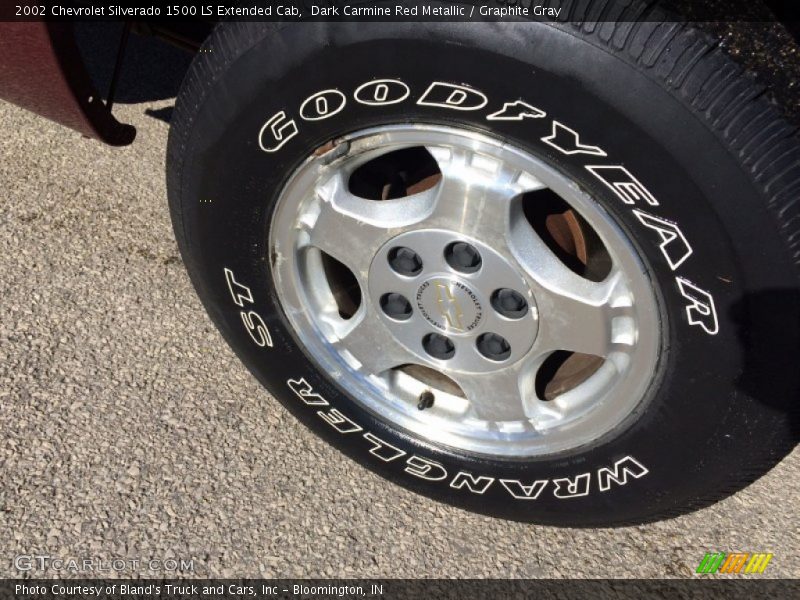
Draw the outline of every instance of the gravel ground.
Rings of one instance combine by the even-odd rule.
[[[163,575],[164,571],[149,571],[146,560],[174,557],[195,561],[193,575],[312,577],[353,576],[526,577],[689,577],[706,551],[773,551],[768,576],[800,576],[800,538],[796,513],[800,496],[800,452],[796,451],[768,475],[735,496],[695,514],[651,525],[613,530],[570,530],[503,522],[434,503],[388,483],[340,455],[306,431],[246,372],[210,323],[190,285],[173,238],[166,207],[163,165],[168,125],[158,117],[168,115],[178,78],[167,71],[153,88],[123,86],[118,116],[139,128],[137,143],[124,149],[111,149],[10,105],[0,103],[0,223],[0,576],[16,576],[15,555],[45,554],[55,557],[142,561],[124,574]],[[131,78],[146,63],[133,47]],[[163,70],[166,62],[150,58],[149,64]]]

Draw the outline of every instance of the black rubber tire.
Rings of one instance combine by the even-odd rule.
[[[796,135],[763,96],[763,90],[715,46],[714,41],[688,25],[657,20],[649,13],[646,19],[598,25],[526,23],[500,24],[231,23],[219,26],[195,60],[185,80],[174,113],[168,148],[168,191],[174,227],[189,274],[212,319],[248,368],[297,418],[356,461],[399,484],[436,499],[474,511],[510,519],[569,526],[603,526],[640,523],[696,510],[740,489],[775,465],[798,441],[800,327],[800,149]],[[273,208],[284,181],[315,148],[344,133],[397,121],[458,125],[511,141],[571,175],[611,213],[639,248],[663,304],[665,337],[659,375],[641,409],[621,427],[587,447],[540,459],[504,460],[467,455],[394,429],[354,401],[308,358],[294,336],[273,291],[266,233]],[[412,91],[406,101],[378,107],[349,102],[335,115],[317,121],[303,121],[298,112],[303,100],[319,90],[338,89],[350,100],[357,86],[377,78],[401,79]],[[482,110],[458,111],[415,103],[433,81],[463,84],[485,93],[490,103]],[[555,119],[579,132],[581,143],[602,146],[608,157],[566,155],[543,143]],[[681,249],[638,221],[632,209],[640,209],[678,225],[693,249],[690,258],[671,268]],[[295,121],[298,133],[273,153],[259,148],[259,130],[279,110]],[[624,166],[652,194],[655,205],[628,189],[604,185],[586,165]],[[485,116],[520,98],[546,112],[548,118],[488,122]],[[335,408],[363,429],[343,435],[317,415]],[[706,291],[713,300],[717,322],[698,311],[691,298],[708,300],[697,291]],[[413,475],[424,460],[438,463],[427,474],[448,474],[434,481]],[[252,294],[232,296],[225,271]],[[300,380],[306,394],[294,394],[286,379]],[[323,407],[307,404],[311,392],[326,399]],[[608,2],[585,2],[592,11]]]

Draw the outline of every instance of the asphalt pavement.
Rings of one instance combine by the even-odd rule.
[[[735,496],[694,514],[646,526],[597,530],[572,530],[512,523],[467,513],[418,496],[385,481],[337,453],[294,420],[245,370],[209,321],[189,282],[174,240],[166,204],[164,162],[169,113],[177,83],[168,77],[162,85],[123,98],[115,113],[138,128],[138,139],[130,148],[111,148],[0,101],[0,531],[0,577],[70,574],[17,558],[46,555],[66,561],[89,558],[97,565],[126,562],[119,575],[170,575],[174,566],[186,576],[358,577],[690,577],[706,551],[773,552],[766,577],[800,576],[800,452],[796,451],[766,476]]]

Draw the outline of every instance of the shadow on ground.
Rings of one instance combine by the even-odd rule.
[[[173,98],[177,95],[183,78],[193,58],[192,54],[152,36],[131,34],[117,86],[114,103],[130,104],[156,101]],[[123,23],[93,23],[78,23],[75,28],[76,40],[87,69],[96,88],[105,97],[109,88],[123,28]],[[169,121],[172,113],[172,106],[155,110],[148,109],[145,113],[160,120]]]

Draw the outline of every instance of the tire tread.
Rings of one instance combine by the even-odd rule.
[[[718,40],[709,34],[664,12],[652,2],[628,4],[622,1],[620,14],[624,14],[624,22],[604,23],[608,28],[587,27],[585,23],[575,23],[574,27],[604,46],[611,52],[638,66],[646,74],[659,81],[676,95],[718,135],[736,156],[758,186],[784,240],[791,260],[800,276],[800,205],[795,194],[788,197],[788,190],[797,190],[800,185],[800,145],[796,128],[789,123],[767,96],[768,87],[751,76],[721,48]],[[599,0],[596,5],[602,5],[604,13],[610,11],[607,0]],[[569,15],[573,17],[578,11],[572,10]],[[582,14],[592,14],[587,8]]]

